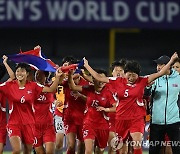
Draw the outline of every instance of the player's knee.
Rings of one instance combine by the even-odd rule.
[[[56,149],[61,150],[63,147],[63,142],[59,142],[61,143],[56,144],[55,148],[56,146]]]
[[[19,149],[14,149],[12,153],[15,154],[20,154],[21,152],[21,150]]]
[[[54,154],[54,151],[50,150],[52,151],[48,150],[50,151],[46,151],[46,154]]]
[[[85,152],[85,154],[92,154],[92,150],[90,149],[86,149]]]
[[[73,151],[75,150],[75,145],[71,144],[69,145],[68,146],[68,150]]]
[[[75,142],[68,142],[68,149],[71,150],[75,150]]]

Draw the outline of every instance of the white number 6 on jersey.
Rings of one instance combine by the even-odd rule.
[[[124,97],[128,97],[129,94],[128,93],[129,89],[126,89],[124,95]]]
[[[25,96],[22,96],[20,100],[20,103],[24,103],[25,101]]]

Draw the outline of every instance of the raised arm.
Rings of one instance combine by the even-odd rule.
[[[82,86],[78,85],[75,84],[72,76],[73,74],[73,70],[70,70],[68,76],[68,80],[69,88],[74,91],[77,91],[82,92]]]
[[[93,83],[92,76],[87,75],[84,70],[85,69],[81,69],[82,72],[81,75],[85,80],[91,83]]]
[[[10,78],[13,80],[15,79],[15,75],[13,71],[10,66],[9,66],[7,62],[8,58],[6,55],[3,55],[2,59],[3,57],[3,62],[4,66],[5,66]]]
[[[153,74],[149,75],[148,79],[148,83],[150,83],[159,77],[165,75],[167,71],[168,70],[169,70],[174,61],[174,60],[178,58],[178,54],[175,52],[171,57],[170,61],[161,69],[162,70],[158,72]]]
[[[95,79],[102,82],[108,83],[109,81],[108,77],[103,77],[91,68],[91,66],[89,66],[88,61],[84,58],[83,57],[84,61],[84,66]]]
[[[49,87],[45,86],[42,91],[43,92],[52,92],[56,91],[57,88],[59,83],[61,83],[65,76],[63,72],[62,71],[61,72],[59,68],[56,72],[56,76],[54,81],[52,85]]]

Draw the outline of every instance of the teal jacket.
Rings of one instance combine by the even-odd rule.
[[[151,90],[152,94],[154,90],[154,96],[152,102],[153,100],[152,109],[152,124],[157,124],[161,125],[168,124],[172,124],[178,122],[180,122],[180,109],[178,105],[179,100],[180,86],[180,77],[179,73],[174,70],[171,70],[171,74],[169,75],[165,75],[155,80],[155,82],[152,86]]]

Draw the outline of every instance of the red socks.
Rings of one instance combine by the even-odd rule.
[[[75,154],[75,151],[74,150],[70,150],[68,148],[66,154]]]
[[[134,149],[134,154],[142,154],[142,148],[138,149]]]

